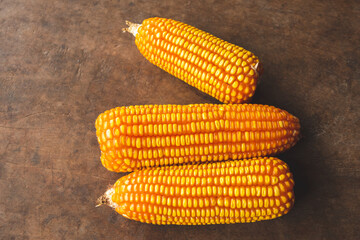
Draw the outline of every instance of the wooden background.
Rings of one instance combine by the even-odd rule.
[[[100,0],[1,0],[0,6],[0,239],[359,239],[360,164],[359,160],[360,78],[359,66],[360,50],[360,1],[308,0],[281,1],[277,0],[208,1]],[[100,153],[95,134],[94,122],[98,114],[113,107],[138,104],[165,104],[218,103],[214,99],[200,92],[149,63],[137,50],[132,36],[121,32],[125,20],[139,22],[153,16],[167,17],[185,22],[252,51],[264,62],[264,74],[252,102],[273,105],[282,108],[299,117],[302,124],[302,140],[291,150],[279,156],[290,165],[295,177],[296,204],[289,214],[278,219],[251,224],[216,225],[212,226],[154,226],[128,220],[106,207],[95,208],[95,201],[109,185],[122,175],[109,172],[99,162]]]

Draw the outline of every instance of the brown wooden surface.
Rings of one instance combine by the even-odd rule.
[[[301,0],[208,1],[98,0],[52,0],[2,0],[0,6],[0,239],[359,239],[360,210],[359,115],[360,4],[357,0],[341,1],[323,1]],[[152,16],[168,17],[185,22],[252,51],[264,62],[264,72],[253,102],[274,105],[292,113],[301,119],[303,138],[296,146],[279,157],[289,164],[295,176],[296,205],[289,214],[278,219],[251,224],[242,224],[207,226],[154,226],[128,220],[106,207],[95,208],[95,199],[122,174],[109,173],[100,163],[100,152],[95,135],[94,122],[99,113],[117,106],[140,104],[181,104],[218,102],[149,63],[137,50],[132,36],[121,32],[125,19],[137,22]]]

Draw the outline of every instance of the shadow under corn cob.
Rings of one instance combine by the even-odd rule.
[[[170,19],[160,18],[150,18],[144,20],[141,25],[128,22],[129,27],[123,30],[130,32],[136,37],[135,42],[140,51],[150,62],[171,74],[191,85],[225,103],[239,103],[248,102],[255,92],[257,80],[262,70],[259,60],[254,54],[244,49],[184,23]]]
[[[273,158],[259,158],[247,160],[211,163],[153,168],[134,172],[119,179],[103,196],[98,199],[98,205],[105,204],[113,208],[125,217],[130,219],[148,223],[161,224],[194,225],[201,224],[215,224],[249,222],[271,219],[282,216],[290,210],[294,202],[294,195],[293,191],[294,181],[287,165],[279,159]]]
[[[251,104],[233,105],[203,104],[195,104],[191,105],[152,105],[132,106],[115,108],[100,114],[95,123],[96,132],[101,151],[101,162],[109,170],[117,172],[125,172],[148,167],[210,161],[219,161],[231,159],[240,159],[274,155],[286,150],[293,146],[299,138],[300,124],[297,118],[285,111],[271,106]]]

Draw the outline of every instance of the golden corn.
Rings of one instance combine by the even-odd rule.
[[[155,224],[166,224],[189,225],[252,222],[276,218],[286,214],[294,204],[294,195],[293,191],[294,181],[286,163],[278,159],[270,157],[271,158],[258,158],[240,161],[236,160],[223,162],[153,168],[137,171],[121,178],[98,200],[98,205],[107,204],[125,217],[133,220]]]
[[[135,42],[139,50],[150,62],[178,78],[206,93],[225,103],[238,103],[247,102],[253,96],[261,68],[258,58],[252,53],[242,48],[218,38],[210,34],[188,25],[174,20],[162,18],[150,18],[144,20],[142,24],[136,24],[128,22],[129,27],[123,30],[130,32],[136,37]]]
[[[300,124],[297,118],[285,111],[271,106],[250,104],[234,105],[199,104],[191,105],[156,105],[134,106],[114,108],[99,115],[95,124],[97,136],[101,151],[101,162],[109,170],[117,172],[125,172],[148,167],[209,161],[219,161],[231,159],[241,159],[272,155],[279,153],[293,146],[299,138]]]

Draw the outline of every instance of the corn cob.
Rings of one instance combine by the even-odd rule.
[[[294,195],[293,190],[294,182],[287,165],[279,159],[273,158],[256,158],[258,159],[228,161],[224,162],[152,168],[134,172],[119,179],[103,196],[98,199],[98,205],[107,204],[125,217],[133,220],[155,224],[175,224],[180,225],[213,224],[252,222],[276,218],[286,214],[294,204]]]
[[[225,103],[239,103],[248,102],[254,94],[258,78],[262,68],[257,57],[252,53],[242,48],[218,38],[210,34],[188,25],[174,20],[162,18],[150,18],[144,20],[142,24],[136,24],[128,22],[129,27],[123,30],[132,33],[135,37],[135,43],[140,51],[150,62],[178,78],[206,93]]]
[[[219,161],[231,159],[241,159],[272,155],[279,153],[293,146],[299,138],[299,131],[300,125],[298,119],[285,111],[271,106],[250,104],[236,105],[195,104],[193,105],[152,105],[121,107],[113,109],[99,115],[95,124],[97,136],[101,151],[101,162],[109,170],[117,172],[124,172],[149,167],[165,165],[211,161]]]

